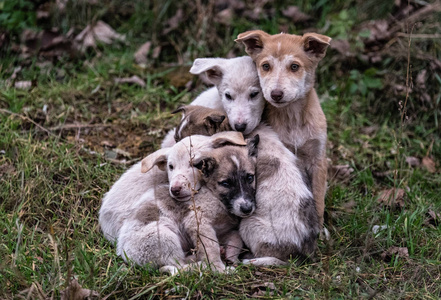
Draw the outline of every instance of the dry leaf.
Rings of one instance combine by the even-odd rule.
[[[5,164],[0,165],[0,179],[3,175],[14,174],[15,174],[15,168],[13,164],[7,163],[3,163]]]
[[[330,165],[329,163],[328,168],[328,178],[330,178],[330,180],[336,180],[342,182],[348,181],[350,178],[351,173],[355,170],[348,165]]]
[[[406,247],[393,247],[395,246],[391,247],[386,251],[381,254],[382,259],[387,262],[391,260],[393,255],[396,255],[402,258],[407,258],[409,257],[408,248]]]
[[[335,49],[336,50],[341,54],[346,57],[350,56],[354,56],[354,53],[351,53],[350,50],[350,45],[348,41],[347,40],[337,39],[331,41],[330,47],[331,49]]]
[[[114,82],[118,84],[119,83],[131,83],[139,85],[142,87],[145,87],[146,85],[146,83],[139,77],[135,75],[127,78],[116,78],[115,77]]]
[[[125,35],[118,34],[117,32],[112,29],[109,25],[102,21],[98,21],[94,26],[89,25],[79,34],[75,38],[75,44],[78,50],[85,52],[88,48],[93,47],[91,48],[96,48],[97,42],[101,42],[107,44],[111,44],[116,40],[121,41],[125,41]]]
[[[233,18],[234,12],[232,8],[226,8],[218,13],[215,18],[215,22],[217,22],[226,25],[231,25],[232,20]]]
[[[32,82],[30,81],[17,81],[16,83],[15,81],[14,87],[18,89],[23,89],[27,90],[31,88],[32,86]]]
[[[168,28],[166,28],[163,30],[163,34],[166,35],[171,31],[178,28],[179,26],[182,22],[184,18],[184,13],[182,8],[179,8],[175,15],[167,21]]]
[[[365,24],[362,28],[362,30],[369,30],[370,34],[369,37],[363,39],[365,44],[369,44],[381,41],[384,41],[389,40],[391,33],[387,30],[389,29],[389,25],[387,20],[373,20],[375,21],[370,21]]]
[[[427,214],[428,216],[424,223],[426,225],[439,226],[437,225],[441,224],[441,214],[432,210],[429,210]]]
[[[147,62],[147,57],[148,53],[150,50],[151,46],[151,42],[149,41],[148,41],[142,45],[136,52],[134,55],[135,59],[135,62],[138,64],[146,64]]]
[[[84,289],[79,285],[78,281],[74,279],[70,282],[69,287],[68,287],[64,290],[60,292],[61,296],[60,300],[78,300],[89,299],[92,297],[99,297],[99,294],[95,291],[93,291],[89,289]]]
[[[302,12],[299,7],[295,6],[290,6],[281,12],[285,16],[290,18],[292,22],[296,23],[303,22],[304,22],[310,19],[311,17],[308,15]]]
[[[399,189],[391,188],[392,189],[383,190],[380,194],[377,200],[379,203],[389,207],[396,207],[403,208],[405,203],[404,202],[404,198],[405,192],[403,189]]]
[[[435,173],[436,171],[435,162],[429,157],[427,156],[422,159],[422,165],[431,173]]]
[[[414,167],[418,167],[420,165],[420,161],[419,158],[411,156],[407,156],[409,157],[406,157],[406,163],[410,164],[409,165],[409,166]]]

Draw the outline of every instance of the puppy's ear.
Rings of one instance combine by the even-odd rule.
[[[229,145],[238,146],[246,146],[247,144],[241,132],[231,131],[227,131],[229,132],[221,132],[216,134],[212,136],[212,141],[211,141],[213,150],[214,149],[219,148]]]
[[[217,114],[211,114],[206,117],[204,121],[206,126],[213,129],[215,134],[218,131],[222,123],[225,119],[226,118],[225,115]]]
[[[186,113],[187,107],[188,106],[181,106],[179,107],[175,110],[170,113],[172,114],[176,114],[182,112],[184,114]]]
[[[303,38],[304,50],[308,55],[316,58],[320,60],[325,56],[326,52],[327,49],[330,44],[331,38],[327,36],[315,33],[308,33],[303,35]]]
[[[258,145],[260,141],[260,137],[257,133],[253,138],[249,139],[248,139],[247,143],[248,151],[248,155],[252,157],[257,157],[258,153]]]
[[[193,65],[190,70],[190,73],[197,75],[206,72],[209,81],[216,85],[216,86],[220,84],[222,80],[223,74],[224,72],[222,68],[222,64],[224,63],[225,59],[219,58],[199,58],[194,61]]]
[[[247,53],[249,55],[254,59],[262,50],[264,46],[264,40],[265,38],[270,36],[270,35],[260,30],[252,30],[254,31],[249,31],[239,34],[235,42],[240,42],[244,44],[245,46],[245,50]]]
[[[217,167],[217,161],[212,157],[202,157],[197,160],[193,162],[193,166],[200,170],[204,176],[205,177],[209,177],[214,171]]]
[[[141,173],[145,173],[152,169],[155,165],[160,169],[164,171],[166,170],[167,160],[170,149],[171,148],[163,148],[151,154],[142,160],[141,165]]]

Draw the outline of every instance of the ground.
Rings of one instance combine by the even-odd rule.
[[[34,11],[23,6],[8,9],[24,14],[9,16],[0,40],[8,48],[2,48],[0,66],[0,264],[0,299],[66,297],[66,288],[77,282],[91,298],[128,299],[143,298],[250,298],[335,299],[358,298],[394,299],[439,299],[441,294],[441,204],[439,188],[441,183],[439,160],[441,156],[440,117],[441,77],[439,30],[439,5],[415,1],[380,7],[384,14],[373,17],[361,14],[383,4],[378,1],[358,2],[315,5],[305,2],[299,7],[310,19],[291,21],[302,16],[281,5],[255,4],[238,1],[182,6],[169,2],[153,5],[157,18],[138,12],[140,3],[119,6],[113,1],[107,1],[102,11],[92,4],[78,5],[76,14],[65,13],[78,34],[86,25],[80,22],[104,20],[126,35],[125,40],[106,45],[96,44],[83,53],[78,47],[73,54],[55,43],[44,49],[33,47],[29,40],[18,38],[22,31],[35,24],[40,32],[50,30],[28,16]],[[116,253],[114,245],[103,238],[98,225],[97,215],[103,195],[128,167],[159,147],[164,135],[177,124],[179,117],[170,113],[181,104],[188,103],[207,87],[203,80],[188,74],[193,58],[209,56],[244,55],[243,49],[234,43],[235,36],[242,31],[259,27],[274,34],[281,30],[300,33],[310,30],[331,36],[335,41],[317,70],[316,88],[328,121],[328,155],[331,167],[326,202],[326,225],[331,235],[330,241],[320,240],[315,258],[300,266],[293,261],[289,266],[268,268],[238,265],[234,274],[184,273],[169,278],[150,268],[126,264]],[[61,36],[71,42],[65,22],[55,18],[42,24],[58,24]],[[152,45],[140,63],[134,56],[140,46],[149,40]],[[137,75],[142,82],[116,83],[120,79]],[[193,18],[184,13],[179,14],[179,10],[194,12]],[[8,13],[7,0],[0,17]],[[216,22],[208,24],[206,18],[214,18]]]

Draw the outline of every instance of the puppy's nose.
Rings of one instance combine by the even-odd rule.
[[[175,186],[171,187],[171,192],[174,196],[178,196],[180,195],[181,187],[182,186]]]
[[[279,101],[283,98],[284,94],[282,90],[280,90],[276,89],[276,90],[271,91],[271,98],[275,101]]]
[[[246,130],[247,124],[248,123],[242,123],[238,124],[235,124],[235,127],[236,131],[243,132]]]
[[[253,205],[249,204],[245,204],[240,206],[240,210],[243,214],[247,215],[251,213],[253,210]]]

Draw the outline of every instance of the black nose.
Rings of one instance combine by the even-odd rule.
[[[245,204],[240,206],[240,210],[243,214],[247,215],[251,213],[253,210],[253,205],[249,204]]]
[[[248,123],[242,123],[238,124],[235,124],[235,127],[236,131],[243,132],[246,130],[247,124]]]
[[[181,187],[179,186],[175,186],[171,187],[171,192],[174,196],[178,196],[180,195]]]
[[[275,101],[280,101],[283,97],[284,94],[282,90],[280,90],[276,89],[271,92],[271,98]]]

